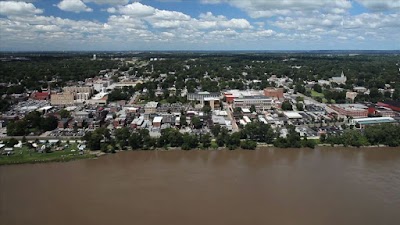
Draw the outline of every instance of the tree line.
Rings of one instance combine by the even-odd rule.
[[[57,128],[58,123],[58,119],[57,118],[53,116],[43,117],[41,113],[37,111],[33,111],[28,114],[22,119],[15,121],[10,121],[7,125],[7,135],[10,136],[23,136],[31,134],[31,133],[38,134],[48,131],[55,130],[53,129]]]
[[[384,145],[392,147],[396,147],[400,146],[400,125],[396,124],[383,124],[379,125],[367,126],[364,130],[351,129],[347,130],[342,134],[325,136],[325,135],[321,137],[321,143],[327,143],[333,145],[340,145],[357,147],[375,145]]]

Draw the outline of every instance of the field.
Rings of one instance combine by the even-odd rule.
[[[25,146],[21,148],[14,148],[14,154],[9,156],[4,155],[0,155],[0,165],[14,164],[31,163],[53,162],[60,161],[60,162],[65,161],[69,161],[79,159],[91,158],[95,156],[86,151],[83,155],[80,155],[76,144],[72,144],[63,150],[57,151],[53,151],[49,153],[39,153]]]

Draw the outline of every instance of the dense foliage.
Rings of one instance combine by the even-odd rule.
[[[58,122],[58,118],[51,116],[47,117],[43,117],[40,112],[34,111],[25,116],[23,119],[15,121],[11,121],[7,126],[7,135],[10,136],[22,136],[27,135],[31,133],[36,134],[42,133],[42,132],[54,130],[57,126]]]
[[[335,135],[329,136],[323,141],[332,145],[339,145],[359,147],[363,146],[374,145],[385,145],[389,146],[394,147],[400,146],[400,125],[390,124],[384,124],[380,125],[369,126],[362,130],[348,130],[344,132],[344,133],[340,135]]]
[[[106,60],[99,60],[95,61],[91,60],[89,56],[59,55],[27,55],[29,60],[21,61],[0,61],[0,83],[10,83],[16,85],[12,88],[17,90],[9,91],[16,93],[21,92],[21,88],[18,89],[18,86],[22,86],[22,90],[26,88],[33,90],[38,90],[44,87],[47,87],[47,83],[51,81],[54,87],[63,87],[66,81],[82,81],[86,78],[89,78],[98,75],[100,70],[118,68],[118,61]]]

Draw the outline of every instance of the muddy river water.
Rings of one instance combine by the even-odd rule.
[[[60,163],[4,166],[0,167],[0,225],[7,225],[115,225],[119,224],[150,225],[162,224],[167,225],[256,225],[260,224],[327,225],[361,224],[366,225],[400,225],[400,149],[379,148],[367,149],[332,148],[284,150],[270,148],[256,151],[153,151],[124,152],[95,159]]]

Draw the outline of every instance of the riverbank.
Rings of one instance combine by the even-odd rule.
[[[95,158],[101,155],[97,152],[84,151],[83,154],[77,151],[72,147],[66,149],[61,151],[55,151],[47,153],[39,153],[24,147],[13,150],[15,151],[13,155],[0,155],[0,165],[25,164],[45,163],[52,162],[66,162],[74,160],[86,159]]]
[[[84,154],[79,154],[79,152],[73,151],[73,147],[62,151],[56,151],[49,153],[39,153],[31,151],[26,148],[22,148],[16,151],[14,155],[6,156],[0,156],[0,165],[25,164],[45,163],[54,162],[65,162],[84,159],[91,159],[103,156],[111,155],[115,153],[106,153],[99,151],[85,151]],[[148,150],[141,150],[144,151],[219,151],[230,150],[226,147],[210,148],[206,149],[200,148],[189,150],[183,150],[179,147],[169,147],[167,148],[159,148]],[[322,148],[326,149],[326,148],[334,150],[334,149],[339,148],[359,149],[366,148],[366,149],[377,148],[390,147],[382,145],[367,146],[359,147],[350,147],[352,146],[345,147],[342,145],[338,145],[332,146],[329,144],[318,144],[316,147]],[[258,144],[255,150],[248,150],[240,148],[234,149],[229,151],[242,150],[250,151],[261,150],[265,150],[266,148],[283,149],[285,148],[277,148],[270,144]],[[132,150],[120,150],[115,152],[116,155],[120,152],[130,151]],[[303,148],[293,148],[296,149],[305,149]]]

